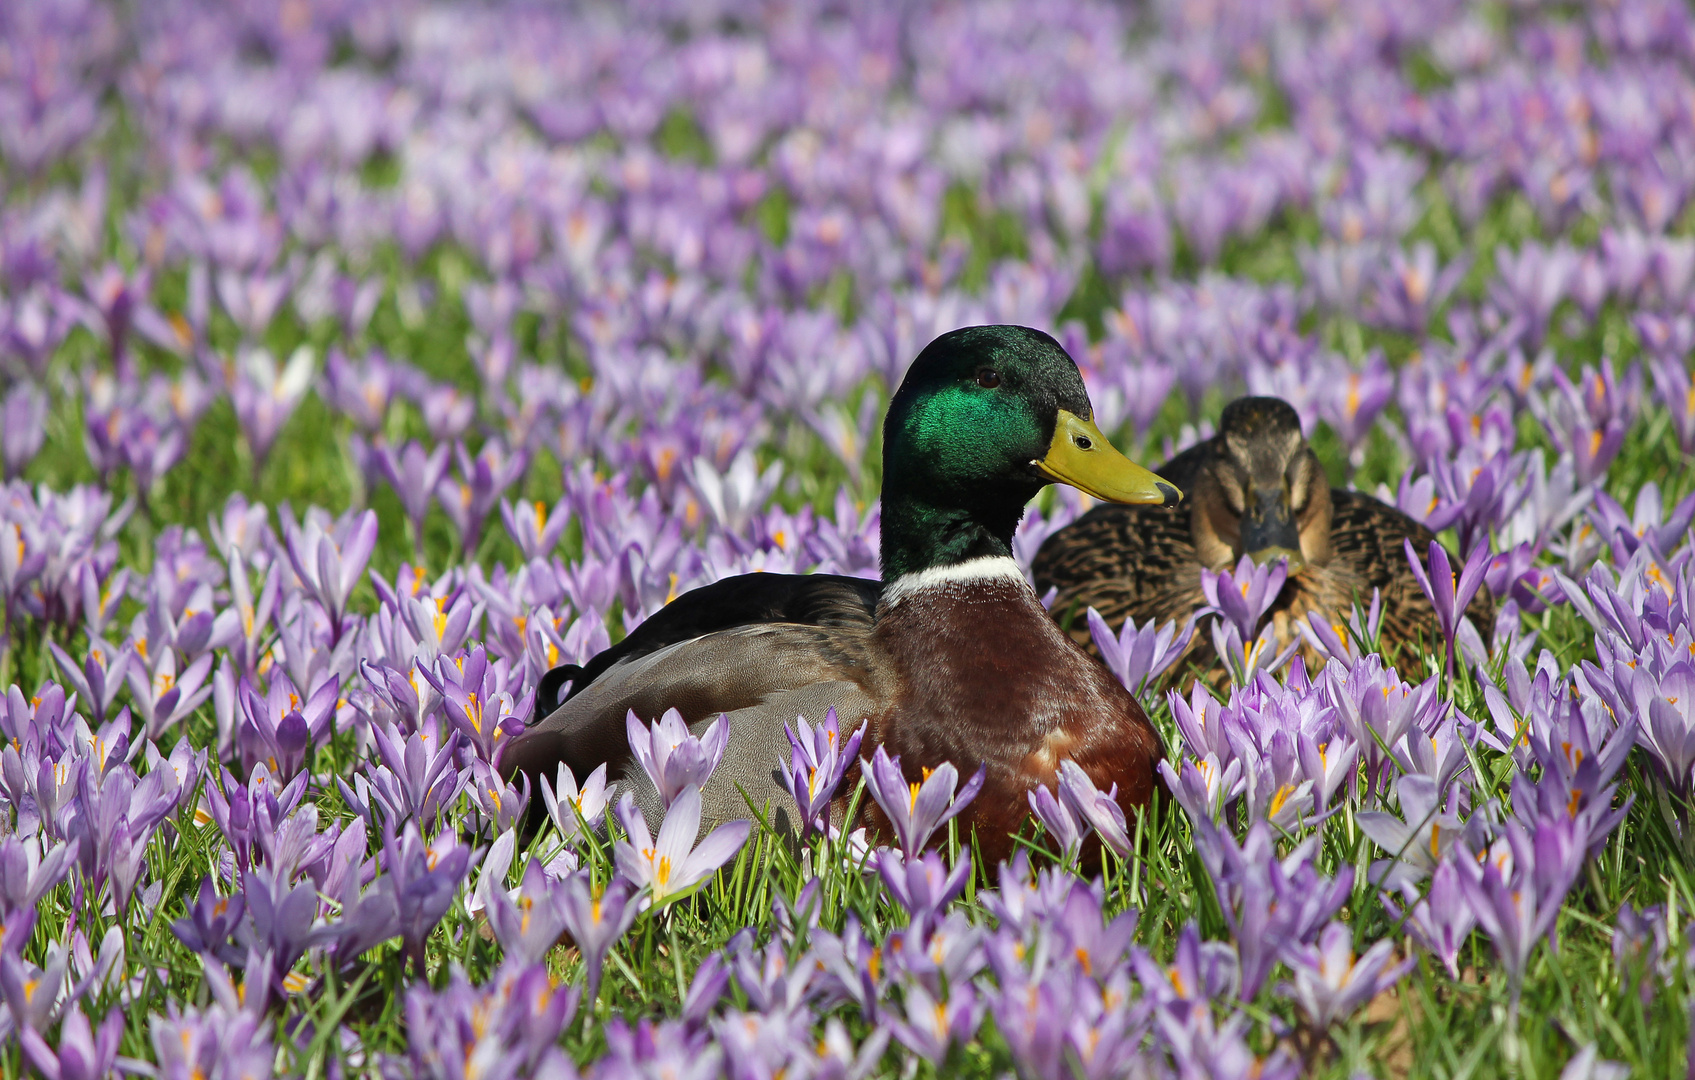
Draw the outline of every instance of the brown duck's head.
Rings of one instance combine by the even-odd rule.
[[[1329,484],[1319,461],[1303,437],[1298,415],[1288,403],[1271,397],[1243,397],[1231,403],[1223,411],[1211,454],[1196,478],[1192,502],[1192,533],[1201,562],[1217,569],[1232,565],[1245,554],[1262,564],[1287,555],[1291,573],[1308,566],[1322,566],[1330,560],[1331,498]]]

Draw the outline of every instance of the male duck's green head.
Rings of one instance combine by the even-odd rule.
[[[1029,500],[1051,481],[1068,483],[1097,498],[1124,503],[1173,504],[1181,497],[1176,488],[1120,455],[1092,422],[1092,407],[1075,363],[1053,337],[1029,328],[1005,325],[964,328],[937,337],[914,361],[892,401],[885,421],[882,529],[883,580],[984,556],[1010,556],[1012,535]]]

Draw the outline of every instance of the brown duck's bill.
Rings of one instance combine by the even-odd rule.
[[[1183,496],[1176,487],[1148,470],[1131,462],[1116,450],[1093,422],[1061,409],[1058,415],[1054,435],[1046,458],[1032,462],[1037,471],[1052,480],[1072,486],[1096,498],[1118,503],[1175,506]]]

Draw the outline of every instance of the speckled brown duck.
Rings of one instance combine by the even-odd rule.
[[[1052,337],[1023,327],[973,327],[941,336],[916,359],[893,398],[885,421],[881,583],[827,575],[748,574],[685,593],[589,664],[550,672],[538,690],[540,721],[507,748],[506,767],[540,778],[564,762],[580,779],[604,762],[654,822],[658,799],[625,741],[626,711],[648,721],[675,707],[696,732],[723,713],[731,724],[724,759],[702,791],[705,825],[747,815],[747,799],[778,813],[793,800],[783,791],[778,766],[790,757],[784,726],[801,714],[816,722],[834,708],[844,731],[869,721],[862,757],[879,745],[899,757],[908,782],[949,761],[966,777],[986,765],[985,786],[958,821],[974,830],[986,866],[1006,856],[1027,813],[1026,793],[1035,785],[1054,786],[1059,761],[1070,757],[1129,811],[1151,799],[1162,742],[1133,696],[1055,624],[1011,557],[1011,538],[1029,500],[1055,480],[1116,502],[1175,503],[1179,492],[1116,452],[1092,421],[1092,409],[1076,365]],[[883,832],[887,826],[872,804],[863,823]]]
[[[1360,492],[1329,486],[1319,460],[1302,435],[1297,412],[1280,398],[1243,397],[1224,408],[1216,435],[1173,457],[1157,472],[1187,494],[1177,507],[1100,505],[1048,538],[1032,563],[1038,591],[1058,590],[1051,610],[1076,640],[1093,650],[1083,613],[1092,605],[1114,629],[1127,620],[1182,621],[1204,604],[1200,570],[1232,568],[1244,554],[1261,563],[1287,555],[1291,572],[1271,614],[1281,648],[1300,638],[1299,623],[1315,610],[1333,624],[1344,622],[1356,602],[1368,610],[1374,588],[1382,598],[1381,646],[1390,655],[1435,636],[1435,615],[1406,562],[1403,540],[1422,553],[1434,537],[1430,530],[1393,507]],[[1216,684],[1225,676],[1206,634],[1197,633],[1188,656],[1172,672],[1180,680],[1199,667]],[[1481,631],[1492,627],[1494,600],[1481,589],[1466,612]],[[1302,646],[1310,671],[1322,660],[1313,650]]]

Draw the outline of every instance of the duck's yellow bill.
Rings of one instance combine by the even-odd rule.
[[[1092,421],[1083,419],[1065,410],[1060,410],[1050,448],[1045,458],[1033,463],[1037,470],[1052,480],[1070,485],[1096,498],[1117,503],[1175,506],[1183,496],[1176,487],[1148,470],[1131,462],[1116,449]]]

